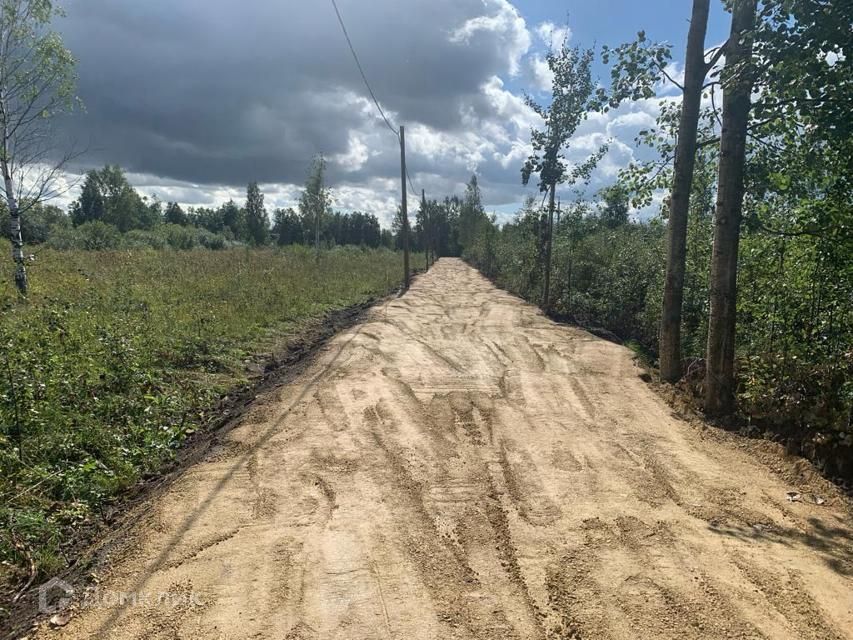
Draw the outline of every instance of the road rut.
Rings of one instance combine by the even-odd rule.
[[[577,329],[555,324],[533,307],[500,290],[458,259],[442,259],[401,297],[373,309],[363,323],[336,336],[306,373],[261,401],[210,458],[188,470],[149,510],[90,598],[65,627],[40,633],[48,638],[361,639],[414,639],[853,638],[853,522],[847,502],[827,488],[823,505],[787,501],[788,484],[733,439],[684,422],[643,382],[628,350]],[[115,607],[116,593],[136,594],[138,599]]]

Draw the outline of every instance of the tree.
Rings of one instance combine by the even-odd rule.
[[[738,249],[743,205],[746,150],[753,84],[752,43],[755,24],[757,0],[734,0],[730,35],[723,80],[725,84],[718,175],[718,187],[710,283],[711,289],[705,385],[705,410],[710,415],[724,415],[732,412],[735,405],[734,357],[735,351]]]
[[[326,163],[322,155],[316,157],[313,163],[311,173],[307,180],[298,205],[300,215],[303,221],[304,239],[313,238],[316,250],[319,254],[320,242],[320,233],[326,216],[330,213],[331,203],[330,194],[324,183]]]
[[[195,209],[189,208],[188,217],[195,226],[203,228],[213,233],[221,233],[226,229],[223,217],[223,211],[221,207],[217,209],[201,207]]]
[[[710,52],[710,58],[706,63],[704,47],[710,0],[694,0],[687,42],[684,83],[680,84],[668,74],[666,64],[671,58],[671,45],[664,43],[648,43],[644,31],[639,31],[637,40],[611,51],[605,47],[604,62],[608,63],[611,56],[616,56],[616,62],[611,71],[612,87],[607,106],[615,107],[627,99],[652,98],[655,94],[656,84],[665,78],[682,90],[683,97],[678,113],[678,127],[675,133],[674,168],[668,178],[670,189],[666,273],[660,334],[660,369],[662,379],[672,382],[681,377],[681,330],[688,219],[695,160],[702,93],[706,77],[725,51],[725,45]],[[666,153],[665,164],[673,160],[671,144],[668,140],[662,145],[653,132],[643,131],[640,137],[645,142],[656,142]],[[662,103],[660,120],[672,126],[675,115],[671,105]],[[599,94],[604,98],[604,91],[600,89]]]
[[[164,216],[164,221],[169,224],[173,224],[183,226],[187,226],[189,223],[189,218],[177,202],[171,202],[167,204]]]
[[[114,226],[123,233],[133,229],[151,229],[161,222],[160,203],[155,199],[149,206],[128,181],[121,167],[108,165],[102,169],[89,171],[86,175],[81,194],[71,207],[71,217],[75,226],[94,221],[100,221]]]
[[[599,195],[602,201],[599,217],[602,223],[609,228],[615,228],[628,223],[629,217],[629,194],[626,188],[622,184],[617,184],[604,188],[599,191]]]
[[[247,228],[245,216],[245,211],[238,206],[232,199],[220,206],[220,212],[219,216],[225,229],[229,230],[234,239],[239,240],[245,240],[247,235]]]
[[[21,216],[41,202],[57,194],[57,178],[70,155],[54,160],[54,138],[50,125],[55,117],[72,109],[74,101],[75,61],[58,34],[50,30],[51,19],[59,12],[50,0],[3,0],[0,10],[0,169],[3,193],[10,217],[10,234],[17,290],[26,296],[28,286],[21,229]]]
[[[257,182],[252,182],[247,186],[246,217],[246,224],[248,233],[248,237],[251,243],[257,246],[261,246],[267,244],[269,239],[269,219],[264,204],[264,197],[260,190]]]
[[[605,144],[580,164],[575,166],[569,171],[563,152],[580,124],[597,104],[594,98],[595,86],[591,76],[593,49],[569,48],[564,41],[558,51],[549,51],[546,60],[553,75],[551,104],[547,107],[537,104],[529,95],[525,101],[544,121],[544,129],[531,131],[533,153],[522,167],[522,182],[526,186],[533,174],[539,175],[539,191],[549,193],[548,225],[542,307],[547,311],[550,306],[550,271],[554,205],[556,185],[564,183],[573,184],[582,178],[587,179],[608,148]]]
[[[482,204],[482,197],[481,192],[476,175],[473,173],[470,179],[466,186],[466,191],[459,210],[458,226],[459,241],[463,247],[467,247],[473,240],[477,226],[483,219],[487,218],[485,211]]]
[[[303,239],[303,233],[302,224],[298,215],[292,208],[282,209],[275,209],[274,216],[273,235],[275,236],[277,244],[281,246],[301,243]]]
[[[667,246],[667,263],[660,331],[660,370],[662,379],[669,382],[676,382],[682,376],[681,330],[684,289],[688,219],[697,145],[697,138],[703,83],[708,72],[715,61],[706,64],[704,49],[709,9],[709,0],[694,0],[687,45],[682,105],[678,134],[669,211]]]

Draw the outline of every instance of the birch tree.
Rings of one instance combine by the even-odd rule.
[[[21,295],[26,295],[28,286],[21,229],[21,216],[41,202],[57,195],[58,177],[71,154],[58,155],[51,124],[56,116],[73,109],[75,81],[75,61],[57,33],[51,31],[50,24],[59,11],[51,0],[0,0],[0,172],[2,176],[2,191],[9,213],[15,284]]]
[[[571,167],[564,156],[571,138],[590,111],[598,106],[595,85],[590,72],[595,53],[591,49],[569,48],[564,41],[559,50],[548,52],[547,63],[553,76],[551,105],[542,106],[528,96],[527,103],[544,121],[544,129],[531,131],[531,141],[534,153],[527,160],[522,169],[522,181],[525,186],[534,174],[538,175],[540,192],[548,194],[549,201],[545,267],[542,306],[547,311],[550,306],[551,249],[556,185],[565,183],[573,184],[582,179],[588,180],[592,171],[608,149],[605,144],[584,161]]]

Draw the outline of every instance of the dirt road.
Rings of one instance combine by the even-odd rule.
[[[337,336],[303,376],[259,403],[216,455],[186,472],[135,529],[129,549],[115,558],[94,599],[61,630],[41,632],[47,638],[349,639],[670,638],[853,638],[853,522],[846,501],[818,482],[825,504],[817,505],[809,493],[790,503],[785,492],[804,488],[784,483],[772,469],[730,436],[681,421],[641,379],[629,351],[579,330],[554,324],[529,305],[497,289],[459,260],[443,259],[404,296],[374,309],[366,322]],[[115,607],[116,593],[137,594],[137,602]]]

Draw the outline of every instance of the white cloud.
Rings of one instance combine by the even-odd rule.
[[[515,6],[507,0],[484,0],[484,4],[495,12],[466,20],[464,24],[450,33],[450,42],[471,45],[476,43],[475,36],[483,32],[501,36],[501,47],[505,50],[509,73],[512,77],[519,73],[521,59],[528,51],[532,43],[525,21]]]
[[[367,146],[357,133],[350,131],[349,138],[349,145],[348,149],[345,153],[337,154],[332,158],[344,171],[349,172],[357,171],[362,169],[372,154]]]
[[[550,68],[546,59],[540,55],[534,55],[529,58],[529,63],[533,77],[533,80],[538,90],[544,92],[549,92],[552,90],[554,75]]]
[[[546,47],[557,49],[565,42],[571,41],[572,32],[568,25],[556,26],[553,22],[545,21],[537,25],[536,29],[536,33],[539,38]]]

